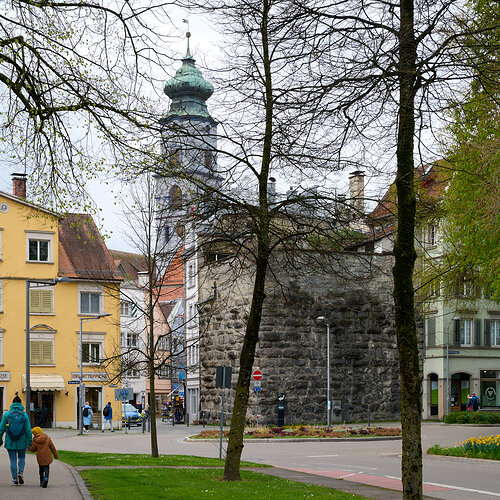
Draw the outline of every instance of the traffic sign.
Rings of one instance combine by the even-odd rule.
[[[254,370],[254,372],[252,374],[252,378],[257,381],[261,380],[263,376],[262,372],[259,370]]]
[[[259,380],[255,380],[254,383],[254,387],[261,387],[261,381]]]
[[[133,399],[133,388],[123,388],[119,389],[115,389],[115,401],[120,401],[125,402],[129,400]]]
[[[262,388],[259,386],[254,386],[254,392],[261,392]]]
[[[81,382],[77,381],[70,380],[69,382],[68,380],[68,384],[78,384]]]

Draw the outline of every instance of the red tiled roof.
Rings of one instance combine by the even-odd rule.
[[[415,169],[414,178],[417,197],[417,202],[425,202],[429,200],[438,200],[444,192],[449,182],[452,173],[445,159],[432,164],[428,169],[424,166],[420,166]],[[369,218],[375,221],[387,217],[396,217],[397,213],[397,195],[395,182],[393,182],[373,211],[369,214]]]
[[[161,284],[160,301],[166,301],[175,300],[183,298],[184,286],[184,274],[182,257],[183,247],[181,247],[176,254],[166,272]]]
[[[113,281],[122,279],[104,242],[91,216],[87,214],[69,214],[59,221],[59,275],[76,278]]]

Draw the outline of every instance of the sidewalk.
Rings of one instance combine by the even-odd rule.
[[[81,500],[85,498],[80,492],[77,482],[70,467],[63,463],[56,460],[50,465],[50,475],[48,487],[45,489],[40,487],[39,482],[39,478],[38,465],[34,454],[27,453],[24,474],[25,485],[13,485],[10,470],[10,464],[7,450],[2,446],[0,449],[0,498],[3,500],[31,500],[35,499],[44,500]]]

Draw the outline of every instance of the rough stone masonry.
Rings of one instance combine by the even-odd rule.
[[[367,420],[369,410],[372,419],[398,419],[400,414],[397,341],[395,331],[392,292],[392,256],[338,253],[333,256],[314,256],[314,264],[304,258],[302,263],[288,263],[278,255],[270,267],[259,339],[254,366],[263,372],[259,397],[259,424],[273,425],[277,423],[277,393],[285,393],[285,424],[326,423],[327,365],[326,324],[316,320],[321,315],[330,321],[331,400],[340,401],[341,411],[332,411],[332,422]],[[237,270],[233,261],[225,261],[200,268],[200,331],[200,381],[201,409],[210,423],[220,419],[222,389],[215,387],[215,373],[217,365],[233,367],[232,389],[225,389],[225,422],[230,420],[238,372],[239,356],[250,304],[252,287],[252,268],[240,266]],[[249,423],[256,424],[256,395],[252,385],[247,417]],[[216,283],[216,298],[211,300]]]

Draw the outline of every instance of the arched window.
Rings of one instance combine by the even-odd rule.
[[[171,188],[170,194],[171,208],[175,210],[183,209],[182,208],[182,192],[179,186],[175,185]]]
[[[179,167],[181,164],[181,149],[177,146],[172,146],[169,151],[168,161],[170,166],[173,167]]]

